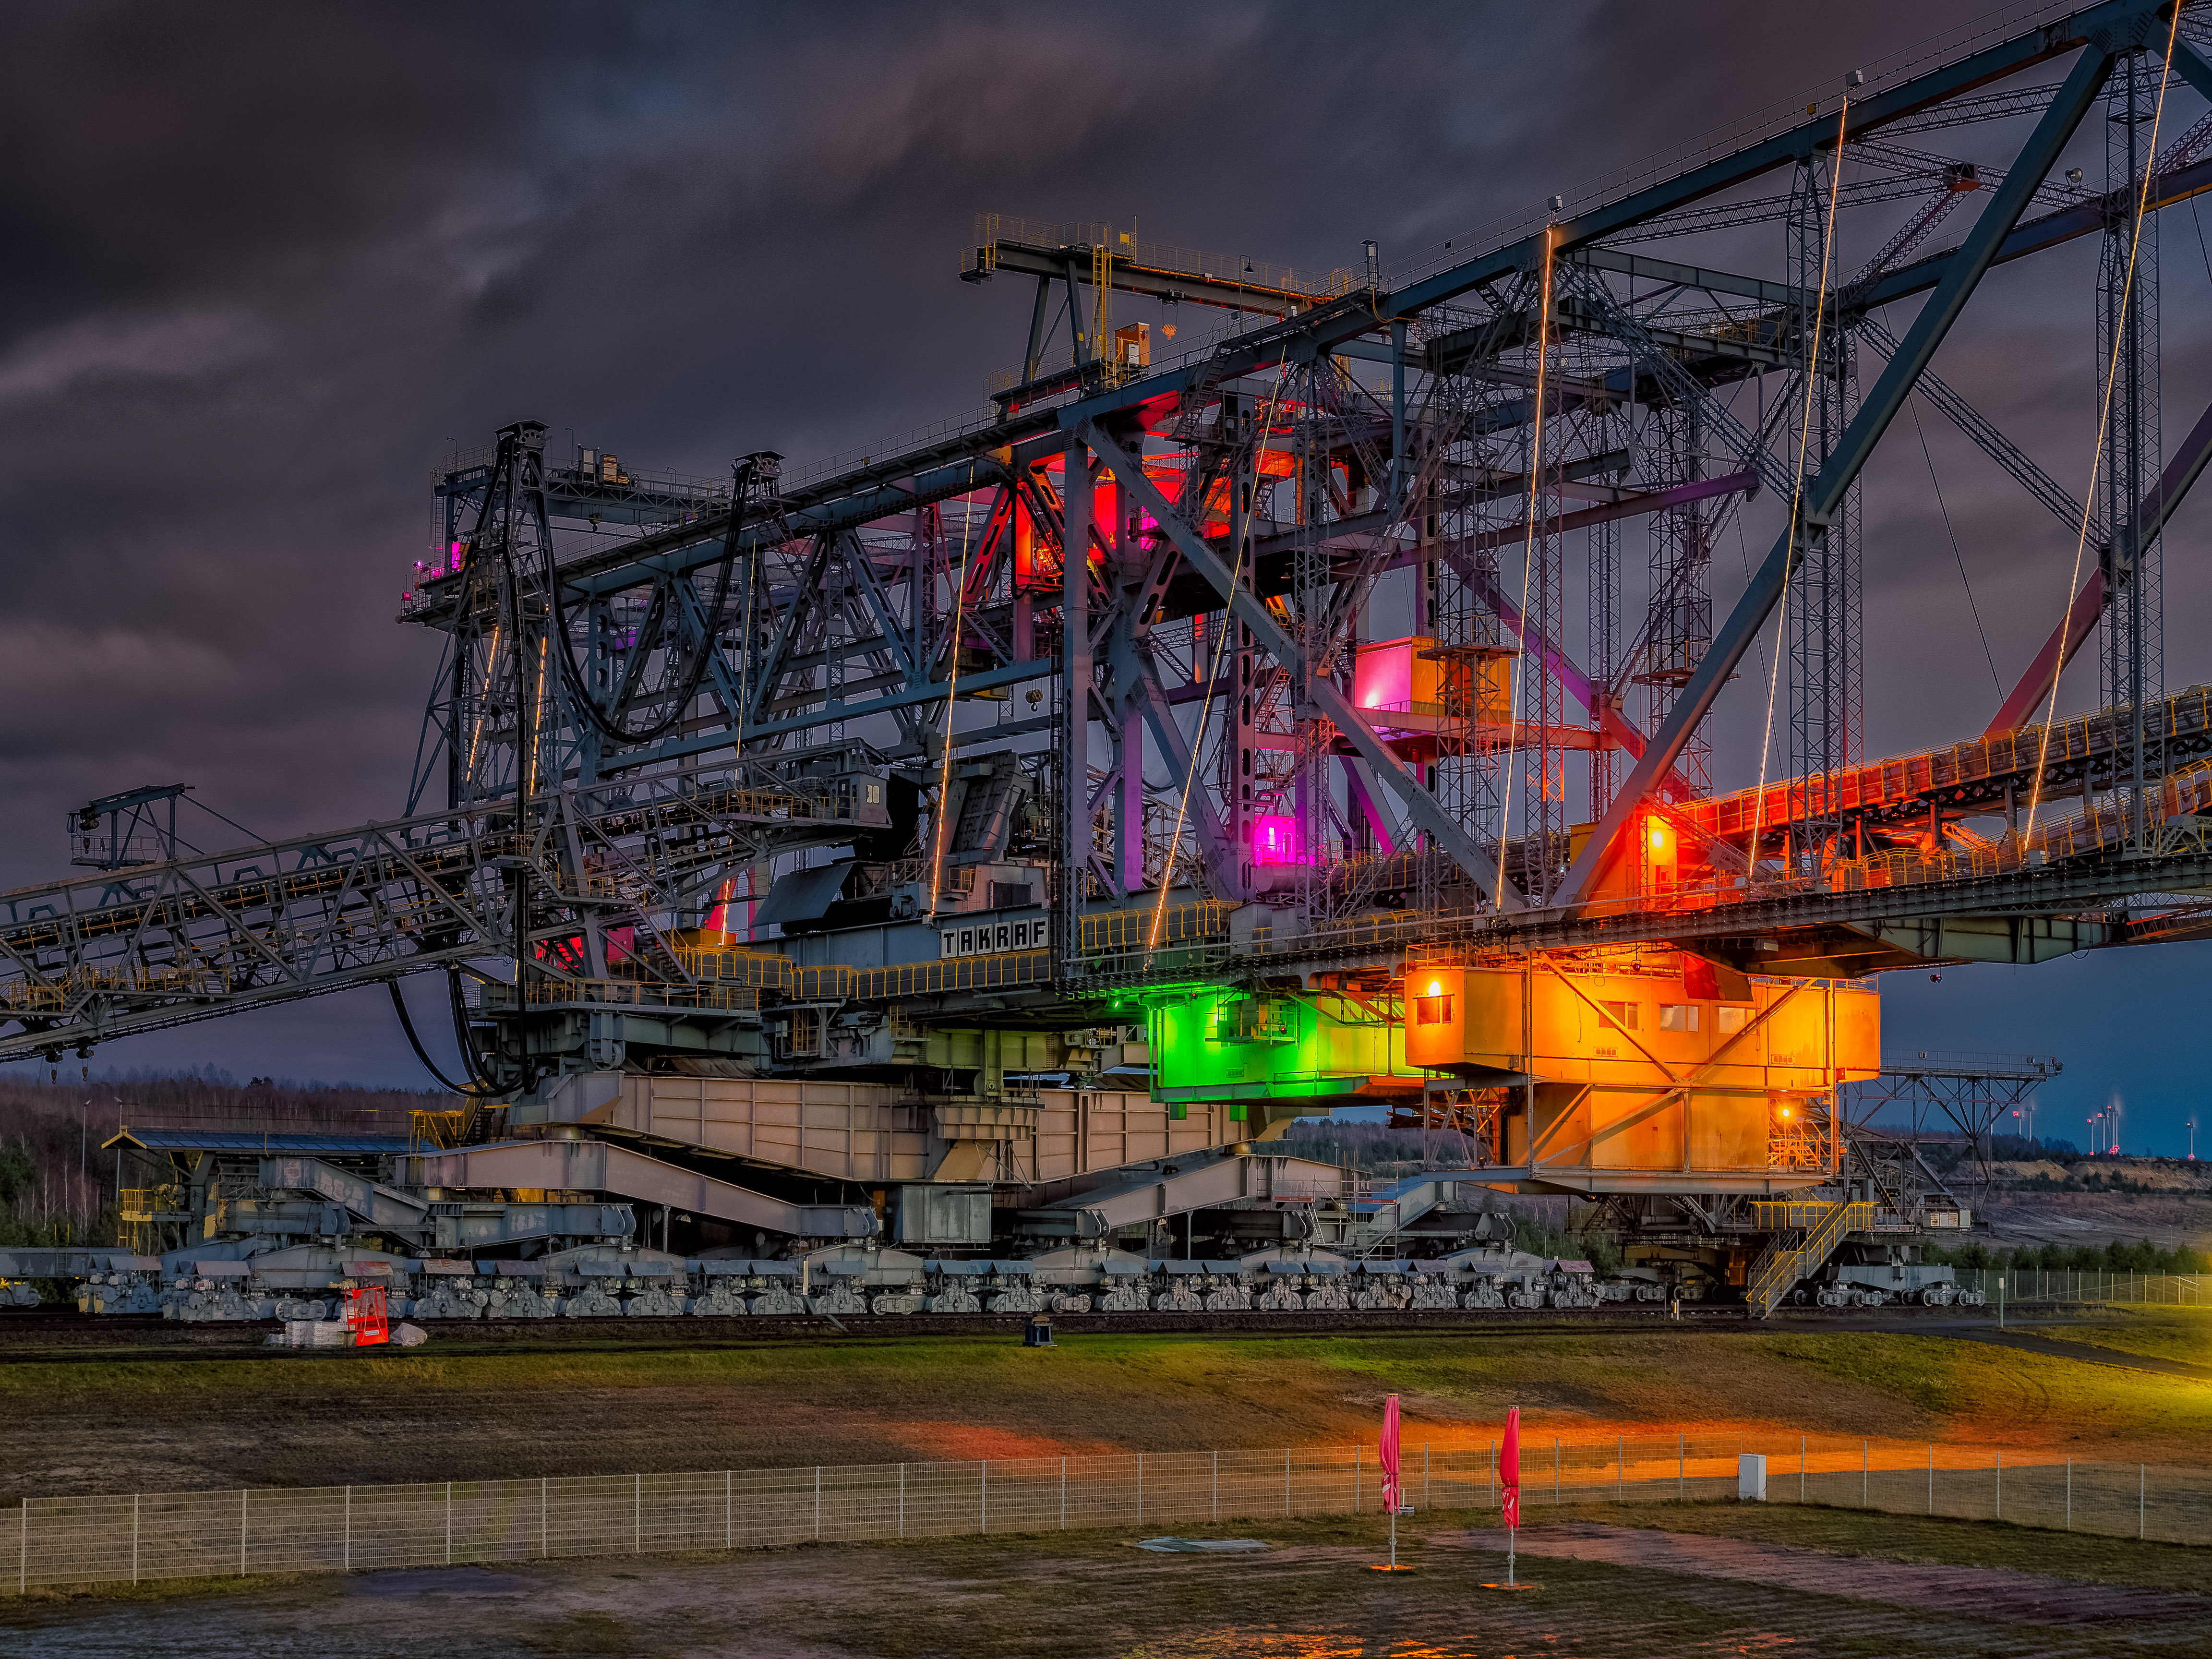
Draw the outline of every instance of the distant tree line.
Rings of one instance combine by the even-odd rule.
[[[2212,1269],[2207,1253],[2184,1246],[2165,1249],[2142,1239],[2130,1243],[2115,1240],[2105,1246],[2047,1244],[1997,1250],[1976,1242],[1952,1250],[1930,1246],[1925,1255],[1929,1261],[1958,1267],[2000,1272],[2022,1271],[2177,1274],[2203,1273]]]
[[[1364,1170],[1401,1164],[1418,1165],[1428,1156],[1450,1164],[1462,1162],[1456,1135],[1434,1135],[1434,1151],[1425,1153],[1420,1132],[1372,1122],[1300,1119],[1293,1121],[1276,1145],[1286,1154]]]
[[[445,1095],[255,1078],[242,1085],[224,1072],[211,1069],[170,1073],[136,1073],[57,1080],[0,1072],[0,1244],[109,1243],[116,1237],[117,1155],[99,1150],[119,1128],[224,1128],[312,1133],[337,1130],[404,1135],[413,1110],[453,1110],[460,1103]],[[125,1170],[121,1185],[138,1185],[141,1179]]]

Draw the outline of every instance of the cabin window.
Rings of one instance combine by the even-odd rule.
[[[1741,1032],[1747,1024],[1753,1011],[1749,1006],[1721,1006],[1717,1011],[1717,1030],[1719,1034],[1728,1035]]]
[[[1660,1010],[1660,1029],[1668,1031],[1695,1032],[1699,1030],[1698,1010],[1695,1005],[1662,1005]]]
[[[1638,1004],[1630,1001],[1604,1001],[1599,1005],[1613,1024],[1621,1030],[1632,1031],[1638,1028]]]

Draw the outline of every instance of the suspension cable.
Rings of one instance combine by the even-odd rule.
[[[1970,607],[1998,696],[2002,701],[2005,690],[1994,665],[1994,660],[1963,561],[1963,557],[1948,509],[1918,414],[1917,403],[1909,404],[1917,433],[1942,514]]]
[[[1802,495],[1814,393],[1821,373],[1820,358],[1833,241],[1833,228],[1844,157],[1844,145],[1850,100],[1846,94],[1838,111],[1838,130],[1833,157],[1810,349],[1806,361],[1805,388],[1788,527],[1788,545],[1794,556],[1802,525]],[[1786,574],[1778,608],[1777,652],[1771,665],[1752,832],[1748,845],[1745,878],[1747,889],[1756,883],[1773,719],[1781,666],[1788,651],[1786,632],[1790,582]]]
[[[2075,556],[2059,622],[2061,647],[2079,583],[2091,515],[2105,454],[2119,357],[2125,339],[2134,295],[2135,276],[2152,175],[2156,170],[2158,138],[2169,75],[2160,76],[2119,306],[2116,319],[2090,472]],[[2022,853],[2035,827],[2050,744],[2062,663],[2054,661],[2026,823],[2019,846]],[[2161,62],[2170,64],[2182,7],[2178,3],[2172,7],[2168,40]]]

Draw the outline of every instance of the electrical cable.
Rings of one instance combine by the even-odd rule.
[[[397,979],[386,982],[404,1035],[419,1061],[441,1087],[455,1096],[481,1098],[483,1091],[474,1086],[458,1085],[450,1080],[430,1058],[416,1031]]]
[[[1915,403],[1909,404],[1939,506],[1965,589],[1990,669],[2001,701],[2005,694],[2002,681],[1997,672],[1963,562],[1963,558],[1948,510]]]
[[[2125,341],[2142,232],[2157,153],[2158,137],[2169,76],[2160,76],[2148,143],[2106,375],[2088,485],[2083,495],[2083,507],[2074,563],[2066,588],[2058,625],[2062,640],[2080,583],[2080,574],[2108,432],[2119,354]],[[2054,662],[2033,782],[2021,847],[2033,836],[2044,781],[2061,672]],[[2170,63],[2182,6],[2177,3],[2172,8],[2164,61]]]
[[[1825,230],[1811,344],[1806,361],[1805,389],[1788,528],[1788,547],[1794,551],[1800,530],[1803,483],[1814,393],[1821,372],[1820,356],[1833,241],[1833,226],[1839,189],[1849,103],[1846,94],[1838,110],[1838,131],[1832,166],[1830,198]],[[1771,665],[1752,830],[1748,843],[1745,879],[1747,888],[1755,883],[1771,741],[1771,729],[1781,665],[1787,651],[1786,624],[1790,583],[1786,573],[1778,611],[1777,653]],[[1784,869],[1788,865],[1785,843]]]
[[[702,641],[684,673],[683,691],[673,698],[665,716],[647,728],[634,732],[602,709],[586,688],[580,666],[575,663],[550,536],[543,550],[554,633],[562,641],[562,673],[593,725],[607,737],[628,745],[653,741],[674,727],[696,696],[716,649],[715,638],[740,547],[744,505],[756,469],[750,457],[734,467],[731,516],[718,568],[714,599],[705,614]],[[637,691],[647,655],[643,642],[653,633],[665,606],[665,588],[656,594],[633,641],[633,657],[617,693],[614,706],[622,708]]]
[[[450,1007],[457,1048],[463,1059],[469,1075],[479,1090],[489,1093],[507,1093],[508,1089],[501,1085],[483,1062],[469,1025],[468,1012],[459,969],[450,967],[447,969]],[[528,1083],[536,1080],[526,1073]]]

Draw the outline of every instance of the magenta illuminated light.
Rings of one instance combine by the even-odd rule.
[[[1257,815],[1253,823],[1253,861],[1255,866],[1303,864],[1306,861],[1301,854],[1297,819],[1290,815]]]

